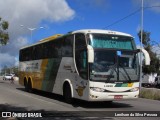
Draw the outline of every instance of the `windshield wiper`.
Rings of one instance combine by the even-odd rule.
[[[119,67],[120,65],[121,69],[122,67],[127,76],[129,80],[130,83],[131,81],[131,79],[128,73],[124,67],[124,65],[123,67],[120,63]]]
[[[117,62],[116,65],[115,63],[111,69],[111,71],[105,83],[107,83],[107,82],[111,80],[109,79],[111,79],[114,72],[114,71],[118,74],[115,68],[117,67]]]

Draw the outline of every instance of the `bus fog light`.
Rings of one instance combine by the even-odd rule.
[[[139,87],[136,87],[130,90],[131,92],[135,92],[139,90]]]
[[[106,89],[95,87],[90,87],[90,89],[96,92],[104,92],[105,90]]]

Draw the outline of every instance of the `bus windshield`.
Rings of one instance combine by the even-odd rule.
[[[117,51],[115,50],[95,50],[94,55],[94,64],[93,62],[90,66],[90,79],[96,81],[116,82],[127,82],[138,81],[139,74],[138,67],[138,63],[137,56],[134,52],[130,51],[121,51],[121,56],[117,55]]]
[[[138,57],[136,53],[133,49],[132,42],[132,38],[123,36],[120,36],[116,38],[116,36],[112,37],[110,34],[109,36],[105,35],[100,36],[99,34],[92,34],[89,43],[94,49],[94,61],[90,66],[90,80],[96,81],[117,82],[134,82],[139,80],[139,71],[138,66],[139,62],[138,61]]]

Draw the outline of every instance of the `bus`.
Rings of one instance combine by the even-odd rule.
[[[19,83],[24,86],[26,91],[30,92],[34,89],[40,90],[53,93],[64,96],[66,102],[71,103],[74,98],[86,101],[112,101],[138,98],[139,94],[140,72],[139,67],[140,69],[138,54],[139,51],[136,47],[134,39],[130,34],[128,34],[116,31],[93,29],[85,29],[81,30],[73,31],[63,35],[58,34],[45,39],[41,40],[35,44],[21,48],[19,55]],[[146,61],[149,61],[149,57],[147,57],[147,51],[144,56]]]

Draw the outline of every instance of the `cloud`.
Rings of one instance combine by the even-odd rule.
[[[9,67],[15,65],[16,61],[16,57],[9,55],[11,54],[5,53],[0,53],[0,68],[3,68],[5,66]]]
[[[18,52],[21,47],[27,45],[28,43],[27,39],[22,37],[20,37],[10,42],[9,43],[8,45],[4,46],[0,46],[0,69],[4,67],[5,66],[9,67],[13,66],[17,66],[18,64]]]
[[[41,20],[45,20],[56,21],[56,22],[69,20],[73,18],[74,12],[68,5],[65,0],[1,0],[0,3],[1,8],[0,6],[1,15],[3,16],[11,22],[13,23],[14,22],[18,23],[19,22],[24,22],[27,24],[32,25],[39,24],[40,21],[41,23]]]
[[[4,19],[8,21],[9,21],[10,25],[9,31],[12,36],[13,37],[19,35],[17,34],[22,34],[26,32],[25,30],[20,29],[19,25],[20,26],[22,24],[28,27],[37,27],[42,21],[57,22],[62,22],[73,19],[75,14],[74,10],[73,10],[70,8],[65,0],[0,0],[0,16]],[[14,35],[13,33],[14,31]]]
[[[8,45],[6,46],[0,47],[0,52],[1,56],[0,57],[0,61],[1,65],[3,64],[7,64],[7,62],[13,65],[14,65],[15,60],[13,60],[17,55],[18,57],[18,52],[21,47],[26,45],[28,44],[28,40],[27,39],[23,37],[26,33],[28,34],[30,33],[25,31],[27,30],[21,30],[24,28],[20,28],[21,23],[22,24],[28,27],[39,27],[43,20],[44,21],[53,22],[55,23],[60,22],[64,22],[73,19],[75,15],[75,11],[69,7],[69,6],[65,0],[0,0],[0,17],[1,17],[9,22],[9,29],[8,31],[10,36],[10,40]],[[4,61],[4,56],[6,56],[6,61]],[[12,59],[12,62],[9,61]]]
[[[15,40],[10,40],[8,44],[9,45],[3,46],[1,46],[0,52],[4,54],[6,54],[6,53],[11,55],[12,56],[16,56],[18,53],[19,49],[23,46],[24,46],[28,45],[28,41],[27,38],[22,37],[18,37],[20,38],[16,38]],[[0,59],[1,61],[1,57],[0,55]]]

